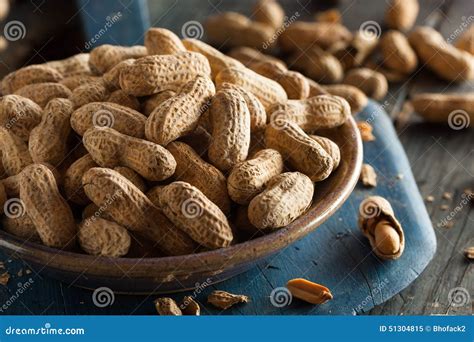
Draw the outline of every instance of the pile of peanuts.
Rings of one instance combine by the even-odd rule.
[[[1,82],[0,117],[0,147],[3,178],[0,183],[0,198],[3,209],[2,229],[28,241],[35,241],[51,247],[110,257],[132,256],[181,255],[225,247],[238,242],[237,236],[251,237],[286,226],[307,211],[312,203],[315,183],[327,179],[340,164],[340,148],[330,139],[314,134],[321,129],[332,129],[343,125],[351,115],[351,107],[344,98],[327,94],[310,97],[310,80],[298,72],[288,71],[280,61],[262,63],[262,72],[256,72],[234,58],[225,55],[206,43],[193,39],[179,39],[171,30],[152,28],[146,33],[144,46],[121,46],[103,45],[68,59],[27,66],[8,74]],[[279,82],[267,76],[273,70],[285,75]]]
[[[419,0],[392,0],[388,2],[385,15],[385,26],[389,29],[383,33],[380,25],[373,21],[363,22],[357,32],[351,32],[342,24],[341,15],[336,8],[315,14],[315,21],[292,21],[300,14],[289,17],[275,0],[259,0],[253,9],[253,20],[236,12],[225,12],[209,18],[206,22],[205,32],[210,42],[215,46],[232,48],[229,55],[237,59],[256,72],[278,81],[286,90],[289,98],[297,98],[306,91],[303,80],[289,82],[289,72],[283,63],[273,68],[274,58],[261,54],[258,50],[264,50],[280,53],[292,68],[310,77],[310,96],[325,94],[342,96],[348,100],[354,113],[360,111],[367,103],[367,96],[379,101],[386,96],[389,82],[403,82],[416,76],[421,68],[428,68],[441,79],[450,84],[454,82],[458,83],[474,79],[474,25],[462,32],[452,46],[435,29],[427,26],[414,27],[419,11]],[[474,93],[422,93],[414,95],[406,108],[414,111],[427,121],[447,123],[453,111],[462,112],[465,117],[460,119],[474,122]]]

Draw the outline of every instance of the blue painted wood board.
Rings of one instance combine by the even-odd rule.
[[[425,268],[435,253],[436,242],[434,233],[422,199],[417,188],[406,157],[388,116],[378,104],[372,102],[356,119],[371,122],[374,127],[375,141],[364,144],[364,161],[372,165],[377,171],[379,185],[374,189],[366,189],[359,185],[344,205],[324,224],[311,234],[257,265],[249,271],[219,284],[199,284],[195,291],[170,295],[180,301],[184,295],[193,295],[201,304],[203,314],[327,314],[350,315],[365,312],[389,299],[411,283]],[[26,274],[25,270],[30,267],[19,260],[7,261],[7,257],[0,253],[0,260],[5,260],[5,266],[12,277],[7,287],[0,288],[0,303],[11,303],[0,313],[9,314],[155,314],[153,300],[156,296],[138,296],[116,295],[112,305],[100,309],[93,304],[91,291],[78,288],[44,277],[34,272]],[[388,199],[405,230],[406,248],[400,259],[393,261],[381,261],[371,251],[370,245],[357,228],[357,217],[360,203],[367,195],[378,194]],[[270,299],[272,290],[284,286],[288,280],[297,277],[304,277],[322,284],[330,288],[334,296],[333,300],[321,306],[309,305],[295,299],[289,305],[275,306]],[[251,297],[251,302],[222,312],[213,308],[206,303],[207,294],[216,289],[245,294]],[[16,300],[11,300],[17,289],[27,282],[32,283]],[[20,269],[24,271],[20,277],[17,273]]]

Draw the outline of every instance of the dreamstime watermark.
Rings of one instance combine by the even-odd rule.
[[[278,287],[274,289],[273,289],[270,295],[270,301],[273,306],[277,308],[282,308],[286,306],[289,306],[292,302],[293,297],[290,291],[285,287]]]
[[[278,130],[282,130],[287,128],[289,124],[288,117],[287,113],[283,110],[276,110],[271,114],[270,119],[270,125],[274,128]]]
[[[111,195],[107,195],[107,198],[103,204],[96,210],[92,216],[88,217],[85,224],[88,225],[94,222],[98,218],[102,217],[102,216],[106,211],[109,206],[113,204],[113,203],[118,197],[123,196],[123,191],[121,190],[117,190]]]
[[[35,328],[28,327],[24,328],[8,326],[5,330],[5,334],[8,335],[85,335],[85,329],[81,328],[53,328],[50,323],[45,323],[43,327]]]
[[[16,219],[24,215],[25,211],[25,205],[23,201],[21,199],[17,198],[12,198],[7,200],[4,204],[4,210],[5,216],[12,219]]]
[[[193,300],[195,300],[199,294],[200,294],[208,287],[213,283],[211,278],[207,278],[204,282],[200,283],[199,282],[195,283],[195,285],[193,293],[185,298],[189,297]],[[183,311],[190,304],[190,300],[184,299],[184,300],[180,305],[180,307]]]
[[[123,15],[120,11],[117,12],[112,14],[106,17],[106,21],[104,25],[90,40],[85,43],[85,49],[89,50],[103,35],[107,33],[110,28],[112,28],[113,25],[121,20]]]
[[[368,40],[378,39],[381,35],[382,31],[380,24],[379,25],[376,21],[370,20],[362,23],[359,28],[359,31],[363,39]]]
[[[438,225],[440,227],[449,227],[451,222],[458,213],[462,211],[465,207],[469,205],[470,201],[474,200],[474,192],[471,192],[467,193],[463,193],[461,196],[461,200],[458,204],[446,217],[444,217]]]
[[[470,293],[469,292],[466,288],[460,287],[455,287],[448,292],[448,300],[449,306],[456,307],[462,307],[468,305],[470,305],[471,301]]]
[[[198,218],[203,214],[203,208],[201,203],[199,202],[194,198],[189,198],[185,200],[184,200],[181,205],[181,211],[184,216],[189,219],[193,219]]]
[[[92,295],[92,300],[95,306],[102,308],[113,305],[115,298],[114,292],[109,288],[107,287],[100,287],[96,289],[95,289]]]
[[[300,14],[297,10],[291,17],[285,16],[284,22],[283,23],[281,27],[279,27],[269,39],[263,43],[262,48],[265,50],[272,46],[283,32],[300,17]]]
[[[181,29],[181,34],[183,38],[194,39],[200,39],[203,37],[204,33],[204,29],[201,23],[197,21],[193,20],[192,21],[188,21],[184,23]]]
[[[461,17],[461,24],[447,37],[446,41],[451,44],[467,29],[469,28],[472,23],[474,23],[474,16],[472,15],[468,17],[464,16]]]
[[[93,126],[98,127],[106,127],[110,128],[113,127],[115,120],[113,113],[107,110],[103,109],[104,110],[99,110],[93,114],[92,121]]]
[[[16,302],[21,295],[31,287],[34,282],[33,278],[29,278],[26,282],[22,283],[20,282],[19,281],[17,285],[18,287],[14,293],[0,306],[0,312],[2,313],[8,310],[8,308]]]
[[[451,129],[456,130],[461,130],[466,128],[469,127],[470,123],[470,117],[469,115],[466,111],[459,109],[451,112],[448,117],[448,124]]]
[[[26,28],[24,24],[20,21],[16,20],[12,20],[14,21],[9,21],[4,27],[4,37],[9,41],[14,42],[12,41],[17,41],[26,37]]]
[[[359,210],[360,216],[366,219],[370,219],[375,217],[379,215],[381,210],[378,204],[370,198],[367,198],[360,203]]]
[[[356,306],[355,311],[358,312],[362,312],[369,302],[374,302],[374,296],[382,292],[383,289],[389,284],[389,280],[386,278],[381,282],[376,286],[376,287],[371,290],[371,294],[366,297],[360,304]]]

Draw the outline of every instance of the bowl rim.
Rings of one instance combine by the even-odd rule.
[[[224,267],[221,260],[231,260],[233,265],[256,261],[267,256],[300,239],[315,229],[330,217],[335,211],[339,209],[351,194],[357,183],[362,165],[363,147],[360,134],[350,134],[348,143],[352,145],[353,154],[347,162],[348,177],[342,178],[339,188],[335,191],[329,191],[324,195],[330,197],[330,201],[319,201],[305,214],[285,227],[268,234],[224,248],[187,255],[144,258],[133,258],[127,257],[115,258],[83,254],[57,249],[21,239],[0,229],[0,248],[12,251],[21,257],[28,257],[40,263],[46,259],[51,260],[59,256],[62,262],[44,266],[45,267],[65,268],[60,265],[69,265],[80,264],[89,265],[93,263],[94,267],[87,266],[82,274],[104,275],[103,271],[111,268],[121,270],[117,276],[123,276],[123,270],[138,267],[170,273],[195,272],[205,267],[205,271],[209,271],[214,266]],[[355,119],[351,116],[344,125],[349,125],[348,129],[354,133],[358,131]],[[252,260],[248,260],[250,255],[238,252],[242,250],[250,250],[254,252]],[[176,265],[180,265],[180,269],[176,271]]]

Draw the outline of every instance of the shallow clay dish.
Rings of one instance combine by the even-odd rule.
[[[325,134],[338,144],[341,150],[341,164],[327,180],[316,184],[313,205],[307,213],[286,227],[264,236],[223,249],[183,256],[139,259],[135,258],[107,258],[62,251],[31,242],[24,242],[0,229],[0,247],[14,257],[21,258],[37,270],[44,274],[73,285],[93,289],[104,285],[120,293],[161,293],[179,291],[194,288],[199,283],[210,280],[214,283],[230,278],[251,268],[256,262],[273,254],[313,231],[333,214],[350,195],[358,180],[362,162],[362,145],[355,121],[351,118],[344,126]]]

